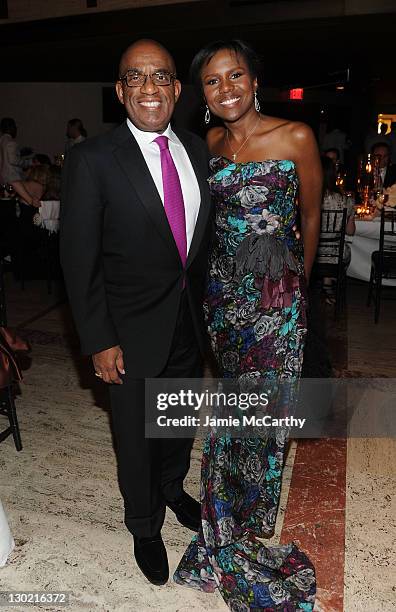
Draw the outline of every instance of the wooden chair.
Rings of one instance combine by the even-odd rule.
[[[5,297],[4,274],[4,265],[3,261],[0,250],[0,326],[6,326],[7,324],[6,302]]]
[[[371,306],[371,301],[373,297],[375,306],[374,319],[377,324],[379,320],[381,301],[383,291],[382,279],[396,279],[396,215],[396,211],[387,211],[383,208],[381,211],[380,228],[379,249],[372,252],[371,259],[371,269],[367,301],[367,306]],[[395,244],[386,243],[386,237],[393,237],[395,240]]]
[[[11,434],[14,440],[15,446],[17,451],[22,451],[22,444],[18,420],[17,417],[15,402],[13,389],[11,385],[10,385],[0,390],[0,415],[8,417],[9,425],[7,428],[0,432],[0,442],[7,438]]]
[[[7,321],[3,269],[3,263],[0,257],[0,415],[7,417],[10,425],[0,433],[0,442],[7,438],[9,435],[13,435],[15,446],[18,451],[22,450],[22,445],[15,403],[15,383],[22,378],[21,373],[15,358],[14,352],[7,340],[11,338],[6,327]],[[21,350],[27,350],[27,346],[19,339],[15,339]]]
[[[336,279],[335,314],[337,320],[346,301],[346,272],[347,266],[344,261],[345,234],[347,217],[347,208],[339,209],[333,209],[327,208],[322,210],[321,225],[321,230],[317,254],[313,269],[313,277],[321,279],[328,277]]]

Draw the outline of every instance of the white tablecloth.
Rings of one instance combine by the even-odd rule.
[[[347,271],[349,277],[360,279],[368,282],[370,277],[371,265],[371,255],[373,251],[378,250],[379,246],[380,224],[380,217],[370,220],[355,220],[356,228],[355,236],[347,237],[347,241],[351,244],[351,261]],[[382,284],[387,285],[396,286],[396,280],[388,280],[384,279]],[[393,238],[387,238],[389,240],[393,242]]]
[[[11,553],[14,548],[15,544],[10,531],[7,520],[1,501],[0,502],[0,567],[4,566],[10,553]]]

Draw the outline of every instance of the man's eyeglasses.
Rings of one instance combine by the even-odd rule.
[[[119,80],[125,82],[128,87],[142,87],[146,84],[147,78],[150,78],[153,84],[157,86],[169,86],[176,77],[176,75],[172,73],[165,71],[158,71],[148,75],[134,70],[127,72],[124,76],[120,77]]]

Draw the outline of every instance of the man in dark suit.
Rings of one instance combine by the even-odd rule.
[[[145,438],[144,379],[153,377],[176,378],[200,378],[205,337],[202,306],[211,228],[211,203],[207,184],[208,156],[205,144],[197,136],[182,130],[173,131],[169,124],[181,89],[172,57],[159,43],[143,39],[131,45],[122,55],[116,92],[128,115],[127,121],[112,131],[75,146],[67,156],[63,176],[61,236],[61,258],[70,302],[84,354],[92,354],[95,373],[109,384],[121,491],[124,498],[126,526],[134,536],[134,551],[139,567],[153,584],[165,584],[169,575],[166,551],[160,534],[167,506],[173,510],[181,524],[198,531],[200,522],[200,505],[183,491],[183,481],[189,468],[192,440],[161,440]]]
[[[391,152],[388,143],[383,142],[379,142],[374,144],[372,148],[372,153],[373,157],[379,159],[379,169],[381,184],[383,188],[387,188],[396,183],[396,165],[391,163]]]

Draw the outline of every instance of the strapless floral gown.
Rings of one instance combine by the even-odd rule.
[[[306,328],[304,281],[302,256],[292,231],[297,211],[296,202],[298,179],[294,163],[287,160],[268,160],[261,162],[234,163],[223,157],[215,157],[211,162],[210,188],[216,209],[216,239],[210,258],[205,314],[214,354],[222,377],[236,379],[241,388],[250,390],[267,381],[297,380],[300,376]],[[204,443],[201,477],[202,525],[199,534],[193,538],[174,575],[175,582],[211,592],[218,588],[230,609],[236,612],[313,610],[316,588],[314,567],[305,554],[293,544],[269,546],[258,540],[273,535],[278,507],[287,436],[284,430],[278,429],[272,434],[250,438],[237,438],[209,434]]]

